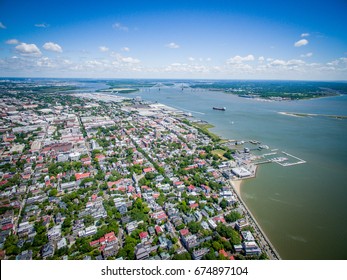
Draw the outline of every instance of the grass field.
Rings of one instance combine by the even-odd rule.
[[[226,152],[225,151],[221,149],[217,149],[210,152],[214,155],[220,156],[219,157],[223,160],[227,160],[227,158],[226,158],[222,155]]]

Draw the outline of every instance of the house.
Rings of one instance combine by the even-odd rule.
[[[135,255],[137,260],[144,260],[149,258],[149,255],[146,249],[142,246],[138,246],[136,250],[135,251]]]
[[[242,251],[243,247],[241,244],[235,244],[237,245],[233,245],[234,250],[236,253],[240,253]]]
[[[52,243],[48,243],[44,245],[41,250],[41,254],[42,258],[53,257],[54,253],[54,245]]]
[[[141,242],[147,241],[148,239],[148,233],[146,232],[141,232],[140,231],[139,236],[141,240]]]
[[[161,233],[163,233],[163,230],[161,226],[157,225],[155,227],[156,234],[159,235]]]
[[[181,237],[186,236],[190,234],[189,230],[186,228],[185,229],[181,229],[179,232]]]
[[[220,251],[219,249],[219,254],[223,256],[227,259],[231,260],[235,260],[234,256],[229,252],[227,252],[223,249],[221,249]]]
[[[135,221],[128,223],[126,226],[126,230],[128,234],[132,234],[130,233],[135,230],[138,226],[138,225],[137,221]]]
[[[155,234],[155,230],[154,227],[150,226],[149,228],[148,226],[148,231],[150,235],[154,235]]]
[[[58,250],[67,246],[67,241],[65,237],[61,239],[57,242],[57,248]]]
[[[257,244],[256,242],[252,241],[246,241],[242,243],[243,250],[246,256],[253,255],[257,255],[258,257],[261,253],[261,250]]]
[[[170,259],[170,255],[166,252],[161,252],[160,255],[161,259],[164,260],[169,260]]]
[[[189,250],[199,245],[199,241],[198,243],[196,235],[189,235],[187,236],[183,236],[182,235],[181,240],[186,249]]]
[[[117,254],[119,249],[118,244],[110,244],[112,245],[108,245],[103,249],[102,254],[105,260],[108,257],[113,256]]]
[[[89,227],[88,227],[81,231],[80,230],[78,234],[79,236],[80,237],[84,237],[88,236],[93,235],[95,234],[97,230],[96,226],[91,226]]]
[[[117,207],[117,209],[121,215],[122,215],[126,214],[127,210],[127,207],[125,203],[120,205]]]
[[[217,228],[217,224],[211,219],[210,219],[207,221],[209,226],[210,226],[210,228],[214,230],[215,229]]]
[[[32,260],[32,251],[30,250],[26,250],[20,253],[20,254],[16,256],[16,260]]]
[[[244,241],[255,241],[255,239],[253,235],[250,231],[242,231],[241,234]]]
[[[51,241],[52,240],[58,240],[61,236],[61,224],[60,224],[58,225],[57,225],[48,230],[48,231],[47,235],[49,240]]]
[[[242,219],[240,219],[236,221],[235,225],[235,229],[239,230],[240,231],[245,227],[249,225],[248,221],[244,218]]]
[[[91,173],[89,172],[85,173],[76,173],[75,175],[76,181],[81,180],[87,178],[89,178]]]
[[[203,256],[205,256],[209,251],[209,249],[207,248],[202,248],[198,250],[194,250],[192,255],[194,260],[201,260]]]
[[[145,173],[147,173],[155,171],[155,168],[151,167],[147,167],[149,168],[144,168],[143,171]]]

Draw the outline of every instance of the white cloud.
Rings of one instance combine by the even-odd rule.
[[[240,64],[244,62],[250,61],[254,61],[254,56],[251,54],[248,55],[244,57],[242,57],[238,55],[228,59],[227,62],[227,64]]]
[[[289,66],[298,65],[304,65],[305,63],[303,60],[293,59],[290,60],[286,62],[288,63],[285,63]]]
[[[206,60],[208,62],[210,62],[212,60],[209,56]]]
[[[43,57],[41,58],[36,62],[37,66],[42,67],[47,67],[51,68],[55,66],[52,60],[47,57]]]
[[[49,26],[49,24],[45,23],[41,23],[33,25],[36,27],[43,28],[48,28]]]
[[[173,42],[172,42],[168,44],[167,43],[166,47],[174,49],[176,49],[180,47],[179,45]]]
[[[109,48],[105,46],[100,46],[99,49],[101,52],[105,52],[109,51]]]
[[[11,44],[18,45],[20,42],[16,39],[10,39],[6,41],[6,44]]]
[[[192,57],[189,57],[188,59],[189,61],[193,61],[196,60]]]
[[[1,21],[0,24],[0,29],[6,29],[6,27]]]
[[[121,50],[125,52],[129,52],[130,50],[131,49],[127,47],[123,47]]]
[[[295,42],[294,46],[296,47],[300,47],[308,44],[308,40],[304,39],[302,39],[300,40],[296,42]]]
[[[43,47],[46,50],[50,51],[57,52],[61,53],[63,51],[60,45],[57,44],[52,42],[48,42],[44,44]]]
[[[118,23],[114,23],[112,26],[113,28],[121,31],[128,31],[129,29],[128,27],[121,24],[122,23],[116,22]]]
[[[311,35],[308,33],[303,33],[302,32],[301,37],[307,37]]]
[[[264,63],[265,58],[263,56],[259,56],[261,57],[258,57],[258,61],[262,63],[263,61]]]
[[[110,56],[115,58],[115,61],[112,62],[113,65],[117,65],[132,64],[137,64],[141,62],[139,59],[131,57],[125,57],[118,53],[112,52]]]
[[[41,55],[41,51],[40,50],[35,44],[30,44],[22,43],[15,47],[15,48],[21,55],[28,56],[39,56]]]
[[[306,57],[310,57],[314,54],[311,52],[308,53],[300,55],[300,57],[304,57],[302,58]]]
[[[127,63],[134,64],[140,63],[140,60],[135,58],[129,57],[122,57],[121,59],[122,61]]]
[[[270,65],[277,66],[284,66],[288,64],[283,60],[275,59],[277,60],[273,60],[270,64]]]

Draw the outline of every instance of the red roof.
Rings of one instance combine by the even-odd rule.
[[[92,160],[89,158],[91,157],[84,157],[86,158],[82,158],[81,161],[84,162]]]
[[[30,179],[31,175],[32,174],[26,174],[21,176],[23,177],[21,178],[26,179]]]
[[[148,233],[146,232],[143,232],[139,233],[140,240],[141,239],[143,239],[148,237]]]
[[[181,236],[185,236],[189,234],[189,230],[185,228],[185,229],[180,230],[180,232]]]
[[[157,234],[161,233],[162,231],[163,233],[163,230],[160,226],[156,225],[155,228]]]
[[[124,186],[119,186],[117,189],[117,190],[125,192],[126,191],[126,187]]]
[[[103,245],[99,247],[99,251],[103,251],[105,249],[106,245]]]
[[[226,250],[222,249],[220,251],[219,249],[219,254],[222,255],[227,258],[228,256],[228,254],[224,251]]]
[[[108,187],[111,187],[117,183],[115,182],[107,182]]]
[[[147,168],[144,168],[143,171],[144,172],[146,173],[154,171],[155,169],[151,167]]]
[[[157,218],[155,219],[163,219],[167,217],[165,213],[161,213],[155,217]]]
[[[78,180],[90,177],[90,172],[86,172],[88,173],[76,173],[75,176],[76,180]]]
[[[115,237],[115,233],[113,232],[114,231],[110,232],[104,235],[105,239],[109,239],[110,238]]]
[[[3,228],[0,229],[5,230],[12,229],[13,228],[13,224],[7,224],[1,227]]]
[[[216,222],[226,223],[224,222],[226,222],[224,218],[225,217],[221,217],[217,216],[219,217],[215,217],[212,219]]]
[[[193,203],[195,204],[191,204],[188,206],[192,209],[194,209],[198,207],[200,205],[197,203]]]
[[[160,195],[160,193],[153,193],[152,197],[153,195],[153,198],[157,199],[155,198],[158,198]]]
[[[98,240],[92,241],[90,242],[90,246],[100,245],[99,244],[99,238]]]
[[[98,155],[96,155],[95,158],[99,160],[98,161],[102,160],[106,158],[104,155],[100,154]]]

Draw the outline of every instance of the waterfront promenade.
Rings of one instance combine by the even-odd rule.
[[[232,186],[237,196],[240,203],[245,210],[245,216],[248,220],[251,225],[254,229],[255,230],[254,235],[259,242],[259,245],[262,250],[267,254],[270,260],[280,260],[281,258],[279,254],[268,238],[262,229],[243,200],[242,200],[240,191],[242,180],[230,180]]]

